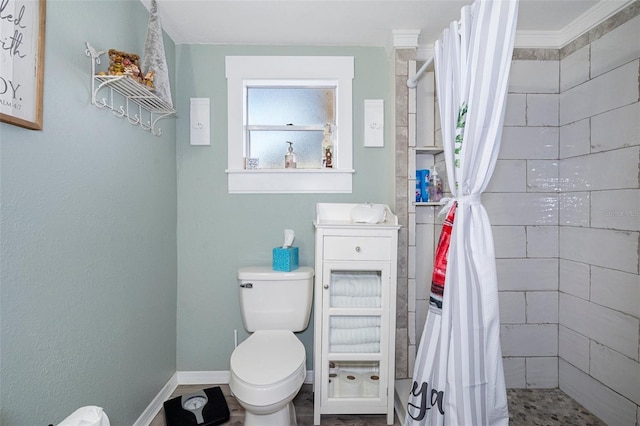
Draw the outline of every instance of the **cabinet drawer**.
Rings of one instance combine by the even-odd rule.
[[[350,236],[346,237],[336,236],[324,237],[324,259],[329,260],[390,260],[390,239],[383,237],[356,237]]]

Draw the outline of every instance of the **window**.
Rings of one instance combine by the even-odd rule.
[[[352,192],[352,101],[353,57],[290,57],[234,56],[226,58],[226,73],[228,88],[228,187],[230,193],[334,192]],[[296,155],[297,168],[283,167],[289,141]],[[323,142],[328,133],[331,139],[332,148],[328,157],[323,151]],[[328,158],[332,168],[322,167]]]

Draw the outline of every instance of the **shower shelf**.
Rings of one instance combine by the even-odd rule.
[[[444,152],[443,148],[439,146],[414,146],[410,148],[410,153],[412,152],[414,157],[418,155],[430,155],[434,156]],[[437,202],[413,202],[413,206],[421,206],[434,207],[443,206],[445,203]]]
[[[91,103],[100,109],[109,108],[115,116],[121,118],[126,118],[130,124],[137,125],[156,136],[161,136],[161,129],[156,127],[156,123],[161,119],[176,113],[175,109],[165,101],[161,99],[143,85],[124,75],[120,76],[108,75],[96,75],[96,65],[101,63],[100,57],[107,52],[97,51],[86,41],[87,48],[85,51],[86,55],[91,57],[92,61],[91,73],[92,77],[91,92],[92,96]],[[98,98],[99,93],[105,97]],[[117,98],[121,102],[114,102]]]
[[[416,155],[417,154],[428,154],[435,155],[443,152],[444,151],[442,147],[436,146],[417,146],[415,147],[411,147],[411,149],[415,150]]]

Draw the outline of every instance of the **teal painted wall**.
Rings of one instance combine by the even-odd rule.
[[[104,407],[114,425],[132,424],[176,371],[226,371],[233,346],[233,329],[245,338],[237,300],[236,270],[243,265],[270,265],[272,248],[281,243],[284,227],[296,230],[301,265],[314,265],[313,217],[316,202],[392,202],[394,148],[392,144],[389,61],[383,48],[273,47],[175,45],[165,37],[177,117],[159,121],[164,135],[158,138],[90,104],[90,60],[84,53],[86,40],[99,49],[115,48],[142,53],[149,14],[138,1],[66,1],[48,1],[46,40],[44,130],[34,131],[0,123],[0,425],[11,426],[56,424],[79,406],[94,404]],[[347,55],[355,57],[354,102],[354,174],[352,194],[229,195],[226,189],[226,81],[224,75],[224,55]],[[384,99],[387,111],[385,148],[363,148],[363,99]],[[189,98],[209,97],[212,103],[212,146],[200,147],[189,146]],[[312,327],[299,335],[307,348],[309,369],[312,365]]]
[[[233,331],[238,329],[239,341],[246,337],[239,311],[236,271],[239,267],[251,265],[271,265],[271,249],[282,243],[284,228],[290,228],[296,232],[295,244],[300,248],[300,265],[314,266],[314,232],[313,223],[316,202],[374,202],[392,204],[394,145],[389,142],[392,138],[390,114],[390,66],[385,48],[217,46],[213,45],[178,45],[176,71],[179,116],[177,121],[178,257],[177,364],[179,371],[227,371],[234,346]],[[353,104],[354,173],[352,194],[227,194],[227,130],[225,60],[226,55],[342,55],[354,57]],[[363,148],[363,108],[365,99],[384,99],[386,108],[386,143],[384,148]],[[211,98],[212,146],[189,146],[189,100],[193,97]],[[312,369],[313,349],[313,325],[299,335],[307,350],[307,367]]]
[[[149,14],[139,1],[65,1],[47,1],[44,115],[44,130],[33,131],[2,123],[0,127],[1,228],[0,315],[0,423],[9,426],[55,425],[80,406],[93,404],[104,407],[114,425],[132,425],[176,370],[176,217],[175,118],[161,120],[163,135],[158,138],[90,104],[90,59],[84,54],[86,40],[99,49],[111,48],[142,53]],[[164,40],[172,74],[176,48],[169,38]]]

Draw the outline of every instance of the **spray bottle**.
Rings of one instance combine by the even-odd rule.
[[[438,174],[435,166],[433,166],[429,179],[429,198],[431,202],[438,202],[442,199],[443,193],[443,186],[442,181]]]
[[[289,145],[287,152],[285,155],[285,168],[296,168],[297,164],[296,161],[296,157],[293,148],[293,143],[289,141],[286,141]]]

